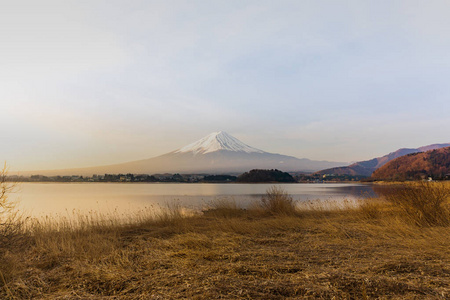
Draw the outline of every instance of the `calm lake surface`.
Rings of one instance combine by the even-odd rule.
[[[254,201],[260,199],[273,184],[190,184],[168,183],[132,184],[122,183],[21,183],[11,198],[18,201],[18,208],[27,215],[34,217],[57,216],[69,217],[75,213],[124,214],[132,214],[144,210],[157,210],[161,207],[165,207],[169,203],[177,203],[183,207],[196,210],[206,208],[211,201],[224,198],[233,199],[244,208]],[[277,184],[289,193],[295,200],[304,201],[325,200],[341,201],[345,199],[352,200],[359,198],[375,196],[372,186],[363,184]]]

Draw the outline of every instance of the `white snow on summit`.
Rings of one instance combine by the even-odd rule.
[[[221,131],[212,133],[205,137],[199,140],[180,149],[175,151],[175,153],[183,153],[192,152],[195,154],[203,154],[217,151],[221,150],[225,150],[238,152],[255,153],[265,153],[264,151],[257,149],[247,145],[225,132]]]

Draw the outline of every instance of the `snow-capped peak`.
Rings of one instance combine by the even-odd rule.
[[[217,151],[221,150],[225,150],[238,152],[255,153],[265,153],[264,151],[254,148],[245,144],[227,133],[222,131],[212,133],[205,137],[199,140],[180,149],[175,151],[175,153],[183,153],[192,152],[195,154],[203,154]]]

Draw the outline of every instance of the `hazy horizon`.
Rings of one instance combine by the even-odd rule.
[[[224,130],[250,146],[269,152],[316,160],[351,162],[374,158],[402,148],[415,148],[431,144],[450,142],[449,135],[450,87],[447,82],[450,74],[450,19],[446,16],[450,6],[448,1],[396,1],[382,2],[350,1],[215,1],[211,2],[195,1],[12,1],[0,4],[0,101],[2,114],[0,132],[3,137],[0,158],[8,163],[13,171],[74,168],[106,165],[155,157],[185,146],[212,132]]]

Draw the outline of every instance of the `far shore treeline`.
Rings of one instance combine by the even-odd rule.
[[[284,183],[339,182],[358,181],[364,178],[364,176],[337,175],[306,174],[298,172],[285,172],[275,169],[265,170],[267,169],[254,169],[242,174],[181,174],[177,173],[173,174],[166,173],[149,175],[150,174],[109,174],[86,176],[75,175],[69,176],[46,176],[42,175],[20,176],[15,175],[7,177],[9,181],[20,182],[110,182],[149,183],[162,182],[185,183],[268,183],[275,182]]]

